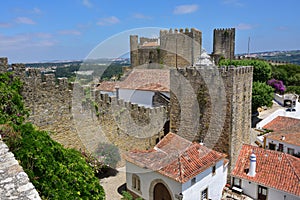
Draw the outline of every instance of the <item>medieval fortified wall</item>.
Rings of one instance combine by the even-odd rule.
[[[171,89],[170,110],[164,107],[150,108],[145,108],[100,94],[92,88],[89,89],[91,97],[87,99],[86,90],[77,84],[69,84],[65,78],[55,80],[54,75],[45,75],[38,69],[25,69],[24,65],[15,63],[11,66],[14,74],[22,79],[24,83],[23,95],[25,102],[31,113],[29,120],[41,129],[50,131],[52,137],[66,146],[81,149],[86,149],[92,152],[99,142],[109,141],[117,145],[121,150],[142,149],[148,149],[154,146],[164,135],[163,128],[166,121],[170,120],[170,130],[192,141],[202,142],[207,146],[228,154],[231,163],[235,163],[239,150],[243,143],[249,143],[251,112],[252,79],[253,71],[252,67],[222,68],[215,69],[208,66],[195,66],[195,61],[200,55],[202,43],[202,33],[195,29],[188,30],[178,29],[168,31],[161,30],[159,40],[143,38],[138,43],[138,36],[130,36],[130,43],[132,68],[144,64],[158,63],[171,67]],[[214,33],[214,51],[211,56],[217,55],[230,59],[234,53],[234,29],[216,29]],[[0,63],[0,71],[8,71],[7,58],[1,58]],[[217,87],[210,87],[216,83]],[[192,44],[190,37],[194,39]],[[192,98],[197,101],[191,102]],[[200,112],[189,112],[195,110]]]
[[[166,107],[146,108],[142,107],[113,98],[99,93],[92,88],[89,88],[92,97],[87,97],[85,88],[76,83],[72,84],[68,83],[66,78],[55,80],[54,74],[44,74],[38,69],[29,69],[25,70],[24,64],[11,64],[11,71],[24,82],[22,94],[26,106],[30,112],[30,116],[28,120],[34,124],[40,129],[48,131],[52,138],[63,144],[66,147],[93,152],[100,142],[109,142],[118,146],[120,150],[143,149],[149,149],[155,145],[164,135],[163,126],[168,117]],[[0,58],[0,72],[4,72],[8,70],[7,58]]]
[[[142,65],[156,63],[169,67],[171,70],[170,83],[171,87],[170,112],[170,130],[182,136],[191,141],[203,142],[208,147],[227,154],[232,163],[235,163],[240,149],[243,143],[250,143],[251,113],[252,81],[253,71],[253,67],[233,67],[195,66],[196,60],[200,57],[202,46],[202,35],[201,31],[194,29],[180,29],[170,30],[168,31],[164,30],[160,31],[160,39],[148,41],[144,38],[139,41],[137,35],[130,36],[131,59],[133,69]],[[228,29],[214,29],[213,51],[210,56],[217,64],[220,58],[234,59],[235,49],[235,28]],[[230,170],[234,166],[230,164]]]

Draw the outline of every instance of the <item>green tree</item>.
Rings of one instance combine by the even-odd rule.
[[[236,66],[253,66],[253,81],[267,82],[270,78],[271,80],[272,73],[272,69],[269,63],[265,61],[259,60],[234,60],[222,59],[224,60],[220,60],[219,65],[222,66],[227,66],[231,65]]]
[[[253,82],[252,97],[252,111],[253,113],[257,111],[257,107],[258,108],[262,106],[266,106],[268,107],[272,106],[272,102],[274,93],[274,89],[270,86],[265,83],[259,82]]]
[[[20,93],[22,86],[22,84],[20,80],[12,75],[12,73],[1,73],[0,76],[0,124],[11,122],[14,124],[21,124],[25,119],[28,114],[28,113],[24,107],[24,104],[22,100],[22,95],[21,97]]]
[[[15,78],[11,73],[4,73],[0,75],[0,133],[6,143],[14,154],[16,158],[22,166],[42,198],[43,199],[93,199],[97,200],[105,199],[104,191],[94,173],[94,171],[81,155],[81,153],[73,149],[66,149],[60,144],[51,139],[49,135],[46,131],[37,131],[32,124],[28,123],[24,124],[23,122],[27,114],[20,93],[22,85],[19,79]]]

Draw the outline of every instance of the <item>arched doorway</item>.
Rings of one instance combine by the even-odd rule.
[[[154,188],[153,195],[154,198],[152,199],[157,200],[171,200],[171,196],[168,190],[163,183],[157,183]]]

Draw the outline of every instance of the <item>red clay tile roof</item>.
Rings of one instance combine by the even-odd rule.
[[[104,81],[102,82],[101,82],[99,86],[96,87],[97,90],[103,91],[107,91],[114,92],[115,90],[116,85],[117,87],[118,82],[110,81]]]
[[[173,133],[169,133],[151,150],[146,151],[142,151],[138,150],[132,151],[126,155],[126,160],[139,166],[145,168],[158,172],[163,175],[173,179],[178,182],[183,183],[189,180],[205,170],[212,166],[217,162],[225,158],[225,154],[217,152],[197,143],[193,143]]]
[[[238,158],[234,169],[231,174],[233,176],[238,178],[245,179],[250,181],[255,182],[261,185],[290,193],[294,195],[300,196],[300,159],[296,157],[284,153],[265,149],[249,145],[243,145]],[[247,175],[247,170],[249,169],[250,161],[250,156],[253,151],[256,156],[257,163],[256,164],[256,174],[253,178]]]
[[[152,91],[169,92],[170,90],[170,71],[168,70],[156,69],[135,69],[130,72],[130,73],[126,79],[118,84],[120,89],[125,89],[144,90]]]
[[[275,132],[275,131],[286,130],[290,130],[295,129],[299,130],[300,128],[300,119],[293,118],[281,116],[279,116],[267,124],[262,128],[272,130]]]
[[[273,132],[271,132],[267,135],[264,137],[274,140],[280,141],[291,144],[300,146],[300,119],[293,118],[287,117],[279,116],[267,124],[262,128],[266,129],[273,130]],[[285,136],[285,140],[281,140],[282,136]]]
[[[267,139],[274,140],[281,142],[295,145],[300,146],[300,131],[291,132],[290,130],[288,133],[287,133],[279,131],[275,132],[272,132],[265,136]],[[284,140],[282,140],[282,138],[284,135]]]

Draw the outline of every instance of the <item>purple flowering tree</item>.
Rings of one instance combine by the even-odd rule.
[[[275,89],[275,91],[281,94],[283,94],[283,93],[286,89],[283,83],[283,81],[279,80],[277,80],[273,78],[273,79],[270,80],[266,83]]]

